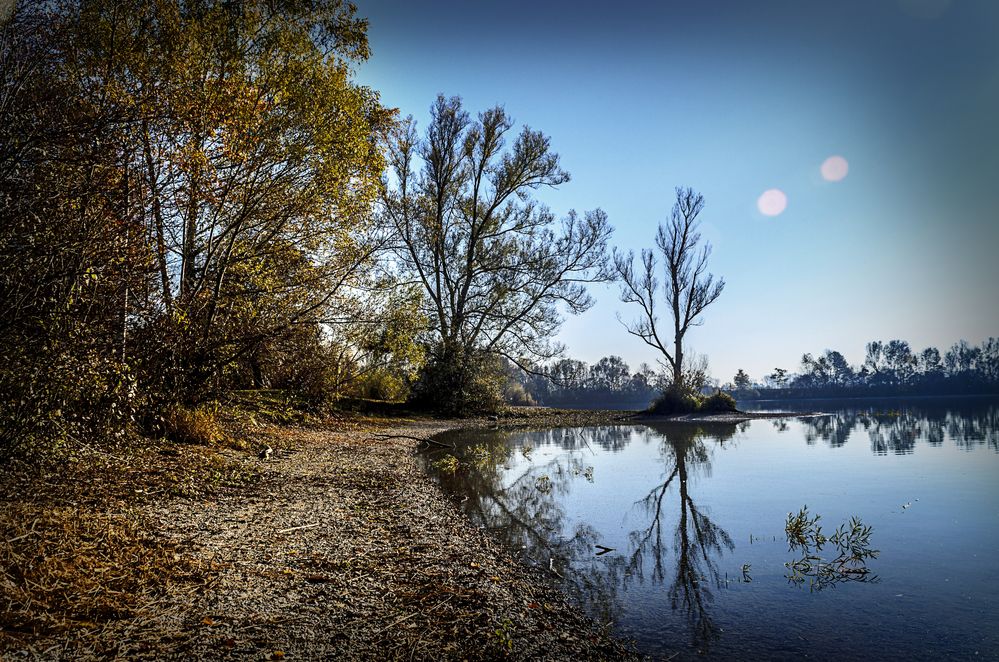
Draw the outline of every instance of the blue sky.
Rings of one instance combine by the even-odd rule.
[[[859,363],[867,340],[903,338],[918,349],[999,335],[999,2],[988,0],[803,0],[670,2],[394,2],[360,0],[358,13],[368,17],[373,57],[358,70],[358,81],[380,91],[384,103],[424,124],[436,94],[460,95],[472,113],[501,103],[517,121],[548,133],[573,181],[538,195],[556,214],[602,207],[615,228],[614,244],[627,250],[651,246],[656,226],[670,210],[674,186],[693,186],[707,198],[701,234],[714,245],[710,269],[728,282],[724,295],[704,314],[704,325],[688,333],[688,344],[709,357],[712,374],[726,382],[740,367],[756,378],[779,367],[796,370],[802,353],[836,349]],[[623,330],[615,315],[634,316],[613,285],[593,288],[598,302],[588,313],[568,319],[560,336],[571,356],[592,362],[608,354],[622,355],[633,367],[657,355]],[[761,193],[774,187],[786,193],[788,207],[778,216],[765,216],[756,206]],[[825,181],[819,167],[834,154],[849,162],[848,175],[839,181]]]

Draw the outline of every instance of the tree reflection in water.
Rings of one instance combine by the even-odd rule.
[[[510,478],[503,473],[511,464],[508,446],[509,432],[493,431],[464,435],[465,439],[472,438],[471,447],[486,447],[472,457],[465,452],[460,469],[452,475],[439,475],[446,488],[465,497],[463,507],[473,521],[490,530],[513,550],[520,550],[525,560],[546,570],[551,569],[562,578],[566,592],[601,622],[613,622],[620,608],[617,596],[618,579],[623,562],[618,555],[598,558],[593,555],[601,537],[591,525],[581,522],[571,526],[564,505],[564,498],[571,490],[573,482],[593,479],[585,460],[595,447],[613,451],[622,449],[631,440],[632,426],[612,426],[582,430],[556,429],[531,434],[531,444],[537,448],[554,445],[569,453],[519,466],[517,477]],[[548,489],[537,489],[541,477],[547,477]]]
[[[940,446],[948,436],[962,449],[971,450],[983,446],[999,453],[999,407],[991,406],[976,412],[955,412],[943,407],[904,407],[900,409],[888,408],[860,408],[823,416],[804,418],[806,443],[813,444],[820,440],[835,448],[845,445],[857,430],[863,430],[867,435],[872,453],[877,455],[894,454],[909,454],[914,452],[917,440],[923,439],[932,446]]]
[[[743,426],[672,423],[657,425],[622,425],[575,429],[552,429],[529,433],[501,430],[455,433],[460,464],[455,474],[437,473],[445,489],[462,500],[462,506],[474,522],[489,529],[513,550],[554,579],[556,572],[567,595],[601,623],[634,622],[634,611],[648,598],[651,606],[669,604],[678,620],[686,625],[696,648],[704,651],[720,633],[713,618],[718,591],[729,582],[719,570],[735,548],[730,535],[712,518],[698,498],[698,476],[710,476],[714,450],[727,447]],[[835,449],[850,443],[868,444],[873,455],[914,453],[923,445],[955,444],[959,449],[999,451],[999,408],[991,404],[972,411],[951,410],[946,404],[909,406],[895,402],[878,406],[857,407],[826,416],[756,422],[761,427],[772,424],[776,433],[802,435],[807,444],[824,443]],[[647,446],[637,457],[655,457],[660,465],[631,474],[604,475],[600,467],[639,466],[609,462],[596,456],[622,451],[630,444]],[[638,500],[613,511],[617,490],[634,490]],[[446,452],[437,448],[426,455],[428,465]],[[633,485],[638,474],[648,477],[650,485]],[[598,555],[602,543],[618,549]],[[589,480],[596,482],[596,493],[584,488]],[[617,534],[620,519],[628,520],[622,534]]]
[[[691,491],[690,477],[700,471],[710,475],[711,443],[723,446],[737,431],[736,425],[712,425],[672,424],[664,426],[650,426],[648,433],[661,438],[661,455],[666,469],[663,482],[654,488],[638,503],[649,518],[648,527],[630,533],[631,552],[626,579],[644,580],[646,569],[651,567],[651,582],[665,583],[667,576],[668,549],[664,542],[664,519],[671,515],[675,518],[672,549],[675,557],[668,594],[671,608],[685,611],[695,644],[705,645],[718,634],[707,608],[712,599],[712,587],[721,588],[723,584],[717,561],[725,549],[731,551],[734,547],[731,537],[698,506]]]
[[[503,472],[513,464],[507,443],[509,432],[477,432],[468,447],[478,450],[466,455],[458,472],[438,476],[449,490],[466,497],[462,505],[473,521],[489,529],[532,564],[559,573],[566,593],[600,622],[616,622],[623,608],[620,593],[633,581],[666,585],[672,609],[685,612],[695,644],[704,645],[718,633],[708,611],[713,589],[723,585],[715,558],[735,546],[727,532],[710,519],[693,494],[691,477],[709,473],[713,444],[724,445],[740,429],[735,425],[671,424],[550,430],[530,436],[535,448],[553,445],[570,452],[518,466],[518,476],[509,479]],[[644,525],[629,534],[629,549],[596,555],[601,536],[588,522],[569,523],[564,501],[574,482],[586,480],[587,456],[597,448],[616,451],[638,440],[658,445],[664,467],[661,479],[633,509]],[[547,475],[551,490],[538,490],[538,481]]]

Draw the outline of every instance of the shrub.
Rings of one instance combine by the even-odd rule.
[[[449,352],[439,349],[433,353],[433,358],[423,369],[414,387],[411,400],[415,404],[446,415],[464,415],[482,413],[495,413],[503,404],[501,388],[503,376],[495,357],[484,352],[455,349]]]
[[[74,439],[109,447],[122,440],[127,433],[134,403],[134,381],[126,366],[95,351],[83,351],[68,341],[53,340],[43,352],[36,347],[15,348],[10,354],[8,363],[0,367],[0,452],[0,462],[13,457],[37,461],[63,452],[68,441]]]
[[[409,387],[403,376],[383,368],[378,368],[363,376],[357,389],[358,393],[363,397],[371,399],[395,402],[404,401],[409,393]]]
[[[653,402],[649,412],[658,415],[670,415],[692,413],[700,410],[701,400],[696,394],[686,391],[671,388],[667,390]]]
[[[503,399],[507,404],[515,406],[534,406],[538,404],[522,383],[510,381],[503,388]]]
[[[161,417],[163,429],[167,437],[176,442],[207,445],[221,442],[225,439],[225,435],[218,420],[219,408],[217,402],[210,405],[202,405],[192,408],[176,405],[166,408]]]
[[[249,371],[253,376],[252,382],[255,388],[264,387],[283,390],[303,400],[313,407],[321,407],[343,394],[344,387],[356,377],[359,368],[349,357],[349,351],[322,338],[317,327],[303,326],[263,343],[249,362]]]
[[[714,394],[703,399],[700,406],[700,411],[711,412],[729,412],[736,411],[736,402],[734,398],[727,393],[719,391]]]

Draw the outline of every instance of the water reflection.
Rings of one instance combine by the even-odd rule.
[[[473,521],[497,534],[511,549],[520,550],[526,560],[559,576],[567,593],[601,623],[617,622],[621,609],[620,592],[634,582],[666,586],[670,607],[684,614],[696,645],[705,645],[719,633],[709,611],[714,591],[724,586],[717,558],[735,547],[729,534],[697,503],[694,477],[710,476],[712,451],[723,447],[745,426],[673,424],[550,430],[532,434],[530,442],[509,447],[509,432],[477,432],[461,453],[461,468],[453,474],[439,475],[446,488],[464,496],[463,507]],[[629,548],[600,554],[601,534],[587,522],[569,522],[565,504],[575,482],[593,477],[586,458],[598,448],[614,453],[635,442],[657,445],[662,468],[660,483],[650,486],[646,496],[634,504],[628,521],[636,526],[627,537]],[[536,456],[547,445],[569,452],[542,458]]]
[[[910,483],[904,471],[882,473],[883,463],[864,462],[863,457],[922,455],[931,462],[949,449],[948,467],[967,451],[985,451],[993,467],[999,447],[999,409],[994,404],[963,412],[941,407],[908,407],[895,405],[856,407],[817,417],[762,420],[740,425],[694,424],[625,425],[526,432],[499,430],[455,433],[458,469],[452,473],[433,469],[447,491],[457,496],[469,517],[560,584],[573,602],[628,637],[645,638],[642,645],[669,656],[679,637],[688,638],[694,652],[723,657],[737,656],[750,644],[759,623],[771,618],[802,619],[801,607],[809,609],[812,628],[833,618],[862,630],[870,620],[854,607],[910,593],[894,587],[889,596],[866,574],[827,584],[856,585],[823,594],[823,602],[793,603],[783,565],[788,550],[776,536],[783,522],[771,516],[775,508],[798,508],[822,493],[827,503],[880,524],[907,498]],[[962,526],[942,503],[969,489],[968,475],[942,473],[937,487],[920,483],[919,534],[947,530],[960,542],[974,539],[995,514],[988,498],[959,499]],[[893,587],[903,580],[917,584],[935,576],[927,564],[938,562],[917,554],[901,565],[911,547],[879,535],[878,546],[887,546]],[[950,581],[921,592],[936,599],[968,600],[967,596],[948,593]],[[879,530],[901,536],[918,518],[909,516]],[[834,609],[835,595],[861,589],[846,611]],[[754,582],[743,584],[738,570],[753,561]],[[956,553],[945,565],[947,576],[967,552]],[[433,448],[426,457],[428,466],[448,452]],[[866,631],[872,642],[891,630]],[[815,634],[802,624],[801,643]],[[765,534],[773,540],[755,543],[752,534]],[[754,519],[764,503],[771,515]],[[896,626],[901,633],[908,625],[902,620]],[[842,486],[831,502],[828,494]]]
[[[548,570],[562,579],[566,591],[580,604],[585,604],[593,616],[603,622],[614,621],[619,610],[617,591],[625,567],[619,555],[599,559],[593,554],[602,537],[592,526],[584,522],[570,523],[563,498],[571,491],[574,482],[592,479],[592,467],[586,464],[586,454],[597,448],[613,452],[621,450],[630,442],[632,429],[629,425],[581,430],[557,429],[532,434],[531,442],[512,448],[508,446],[509,432],[479,432],[460,455],[463,464],[457,472],[439,476],[447,489],[465,496],[462,506],[474,522],[491,530],[512,549],[521,551],[526,561]],[[539,460],[533,448],[554,446],[570,453]]]
[[[666,583],[670,549],[664,543],[664,530],[672,527],[672,550],[676,558],[672,565],[671,583],[667,593],[671,608],[685,613],[695,644],[705,644],[718,635],[718,629],[710,617],[708,606],[712,599],[712,588],[721,588],[723,579],[716,562],[724,550],[733,551],[734,545],[728,533],[714,522],[696,503],[690,477],[699,473],[710,475],[712,445],[722,446],[736,434],[737,427],[733,425],[675,425],[651,427],[645,434],[661,437],[660,453],[665,469],[663,482],[652,489],[640,503],[648,519],[648,526],[632,532],[629,537],[631,545],[627,577],[643,579],[649,567],[652,583]],[[667,494],[675,503],[667,503]]]
[[[829,415],[801,419],[805,424],[805,442],[811,445],[821,441],[834,448],[844,446],[859,430],[866,434],[872,451],[875,455],[914,453],[918,441],[923,441],[932,446],[940,446],[948,436],[960,449],[969,450],[982,446],[999,453],[999,408],[991,406],[978,411],[957,413],[947,409],[886,409],[874,408],[845,410]],[[787,430],[786,422],[778,420],[773,422],[777,430]]]

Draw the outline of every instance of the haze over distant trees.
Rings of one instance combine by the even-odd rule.
[[[931,347],[915,353],[906,341],[868,342],[866,358],[859,366],[851,365],[840,352],[829,350],[818,356],[803,354],[800,373],[778,368],[756,381],[741,368],[726,384],[710,377],[704,356],[699,359],[699,390],[706,395],[720,389],[741,398],[872,397],[897,395],[982,394],[999,392],[999,339],[991,338],[976,346],[962,340],[954,344],[943,354]],[[672,371],[642,363],[634,372],[620,356],[607,356],[591,365],[573,358],[563,358],[537,367],[529,374],[511,363],[508,367],[505,397],[510,403],[593,408],[643,408],[669,389],[672,383]]]
[[[529,373],[510,363],[504,395],[511,404],[534,404],[550,406],[590,408],[645,408],[671,384],[671,376],[667,371],[653,369],[648,363],[642,363],[633,373],[630,367],[621,357],[612,355],[603,358],[591,365],[573,358],[564,358],[539,366]]]
[[[990,393],[999,391],[999,338],[989,338],[977,346],[961,340],[942,353],[937,348],[929,347],[917,352],[904,340],[874,341],[867,343],[865,357],[861,365],[851,365],[839,351],[827,350],[818,355],[807,353],[802,356],[800,370],[793,374],[780,367],[755,382],[744,381],[727,386],[737,389],[744,397],[755,393],[763,397],[810,397],[918,394],[975,393]]]

